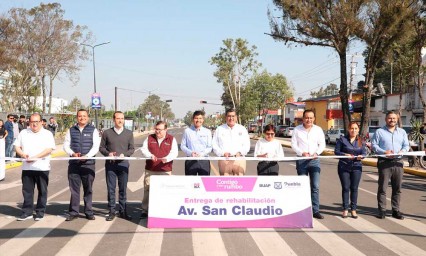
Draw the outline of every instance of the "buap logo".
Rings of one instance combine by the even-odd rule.
[[[270,184],[259,184],[259,187],[269,187],[272,185]]]

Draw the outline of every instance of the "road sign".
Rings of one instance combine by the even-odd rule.
[[[101,109],[101,99],[100,94],[96,93],[93,93],[91,97],[92,106],[90,107],[93,109]]]

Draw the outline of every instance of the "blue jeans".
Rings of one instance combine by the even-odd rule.
[[[310,180],[311,195],[312,209],[314,214],[319,212],[319,197],[320,175],[320,163],[319,159],[315,159],[311,160],[300,160],[296,161],[296,167],[297,173],[299,176],[304,175],[308,176],[309,174]]]
[[[119,197],[119,213],[126,212],[127,192],[126,194],[128,179],[129,171],[129,167],[113,163],[107,161],[105,165],[106,176],[106,180],[108,196],[108,208],[110,213],[115,213],[116,207],[116,185],[118,179]]]
[[[6,138],[5,143],[5,156],[8,157],[13,157],[13,151],[14,147],[13,145],[14,141],[13,137],[12,139]]]
[[[353,170],[344,170],[339,168],[338,173],[342,187],[342,195],[343,209],[345,210],[352,209],[350,210],[355,210],[357,209],[357,205],[358,189],[362,173],[362,171],[357,169]],[[349,193],[350,195],[350,199],[351,203],[349,208]]]

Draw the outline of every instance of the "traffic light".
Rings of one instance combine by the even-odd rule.
[[[207,101],[201,100],[200,103],[203,104],[207,104]]]

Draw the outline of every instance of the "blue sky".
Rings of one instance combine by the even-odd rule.
[[[270,32],[266,8],[273,8],[270,0],[218,0],[214,1],[166,0],[162,1],[152,0],[111,0],[107,1],[95,0],[68,0],[60,2],[65,12],[65,18],[73,20],[75,24],[86,25],[95,36],[95,44],[110,41],[108,45],[97,47],[95,51],[97,90],[101,95],[103,103],[109,110],[114,103],[114,86],[147,93],[142,93],[118,89],[119,109],[124,110],[134,109],[145,100],[149,91],[160,96],[164,100],[172,99],[171,106],[177,117],[183,117],[187,111],[203,108],[210,114],[223,110],[221,106],[199,104],[200,99],[219,104],[222,87],[213,76],[214,68],[208,62],[219,50],[225,38],[244,38],[250,45],[257,45],[258,59],[269,72],[283,74],[295,87],[295,96],[308,97],[311,89],[327,85],[331,82],[339,84],[339,66],[338,57],[332,49],[317,47],[289,47],[280,42],[276,42],[264,33]],[[55,84],[54,95],[69,100],[76,96],[88,105],[93,88],[93,69],[91,61],[86,61],[80,73],[80,81],[76,87],[64,79]],[[40,1],[24,0],[1,0],[0,11],[4,13],[11,7],[20,7],[29,8],[39,5]],[[357,81],[362,79],[363,67],[362,59],[358,57]],[[363,52],[363,48],[356,45],[348,54]]]

